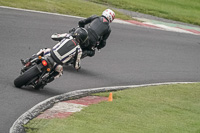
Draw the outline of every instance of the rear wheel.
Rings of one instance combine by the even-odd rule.
[[[40,73],[40,72],[36,66],[34,66],[28,70],[14,80],[14,85],[19,88],[20,88],[24,85],[25,85]]]

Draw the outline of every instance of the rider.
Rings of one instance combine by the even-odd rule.
[[[90,17],[79,21],[78,23],[79,27],[85,27],[87,24],[86,29],[88,32],[89,39],[88,40],[87,44],[83,45],[85,47],[82,47],[83,51],[89,56],[91,57],[95,55],[95,49],[93,48],[97,47],[97,49],[101,49],[101,48],[105,47],[107,38],[108,38],[111,32],[111,29],[109,24],[113,21],[115,17],[115,13],[110,9],[105,9],[107,10],[103,11],[102,16],[98,16],[94,15]]]
[[[111,32],[111,29],[109,24],[113,21],[115,17],[115,13],[110,9],[105,9],[107,10],[103,11],[102,16],[98,16],[94,15],[90,17],[79,21],[78,23],[79,27],[85,27],[87,24],[86,29],[88,32],[88,39],[82,46],[81,44],[82,51],[83,49],[83,54],[91,57],[95,55],[95,47],[97,47],[97,49],[101,49],[101,48],[105,47],[107,38],[108,38]],[[63,33],[65,34],[55,34],[50,37],[54,40],[59,41],[67,35],[67,33]],[[75,28],[74,27],[71,31],[70,29],[70,34],[74,32],[75,30]]]
[[[79,27],[81,28],[77,28],[73,34],[74,35],[69,34],[52,48],[53,49],[48,48],[42,49],[36,54],[34,55],[30,58],[24,61],[25,60],[21,60],[23,65],[27,66],[30,65],[31,60],[32,60],[38,57],[39,55],[44,56],[51,56],[55,62],[54,69],[56,72],[57,73],[53,76],[56,78],[61,76],[63,72],[63,66],[61,66],[72,58],[74,58],[74,66],[76,70],[80,69],[80,59],[82,55],[82,51],[81,46],[88,38],[88,33],[86,29]]]

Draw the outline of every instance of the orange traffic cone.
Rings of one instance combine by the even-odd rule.
[[[112,92],[110,92],[109,96],[108,101],[113,101],[113,99]]]

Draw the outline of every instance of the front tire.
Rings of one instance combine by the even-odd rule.
[[[40,73],[40,72],[37,67],[38,66],[34,66],[28,70],[14,80],[14,84],[17,88],[21,88],[24,84],[25,85]]]

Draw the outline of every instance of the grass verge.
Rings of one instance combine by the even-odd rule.
[[[2,6],[6,6],[19,8],[35,10],[42,11],[57,13],[84,17],[88,17],[94,14],[99,15],[101,15],[104,10],[108,8],[108,6],[98,4],[84,0],[43,0],[0,0],[0,5]],[[115,11],[116,13],[116,18],[127,19],[131,19],[131,17],[123,14],[117,11]]]
[[[176,133],[199,133],[200,131],[200,88],[200,83],[196,83],[194,84],[188,84],[166,85],[146,87],[125,90],[121,91],[113,92],[113,102],[101,102],[100,104],[92,105],[84,109],[80,112],[74,114],[66,119],[52,119],[48,120],[40,119],[33,119],[29,124],[25,125],[27,133],[70,133],[79,133],[77,132],[86,133],[90,132],[101,133],[103,132],[108,133],[134,133],[132,132],[141,133],[147,132],[152,133],[158,132],[167,133],[171,132]],[[104,96],[108,96],[110,93],[101,93],[96,95]]]
[[[0,0],[0,5],[3,6],[8,6],[20,8],[30,9],[42,11],[53,12],[64,14],[86,17],[87,17],[93,14],[101,15],[102,11],[109,7],[109,8],[114,7],[122,9],[125,9],[137,12],[139,12],[156,16],[168,19],[170,19],[187,23],[195,24],[196,25],[200,25],[200,4],[199,0],[58,0],[60,1],[54,0]],[[115,10],[117,19],[118,18],[127,20],[132,18],[131,17],[123,14]]]
[[[106,5],[110,5],[114,6],[118,8],[130,10],[143,13],[152,15],[160,17],[184,22],[193,24],[200,25],[200,1],[198,0],[88,0],[90,1]]]

